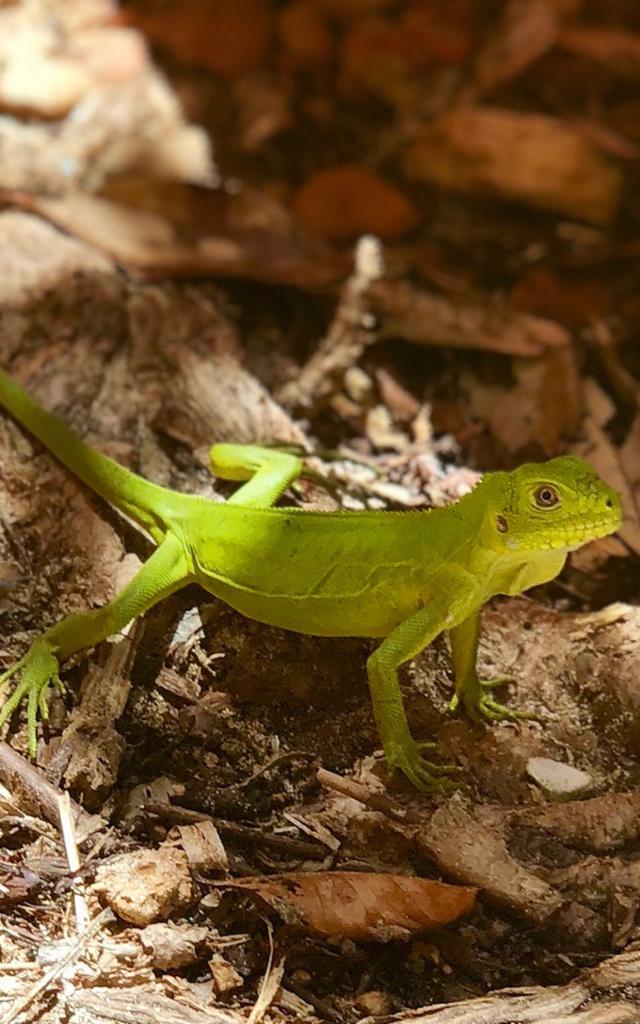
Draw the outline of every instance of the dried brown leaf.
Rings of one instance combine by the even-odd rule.
[[[638,466],[631,442],[624,450],[624,456],[610,441],[603,428],[607,422],[605,410],[615,410],[610,401],[595,380],[590,378],[585,383],[584,392],[587,415],[584,425],[585,440],[574,447],[575,452],[588,460],[598,471],[603,478],[620,493],[624,521],[617,534],[636,554],[640,554],[640,518],[636,484],[636,480],[630,481],[626,471],[627,467],[634,477]]]
[[[475,414],[487,424],[492,434],[504,449],[513,455],[533,456],[538,451],[548,457],[559,452],[563,438],[575,431],[580,421],[582,406],[580,380],[573,351],[568,347],[552,351],[537,360],[514,360],[512,367],[515,383],[512,387],[485,383],[469,378],[470,404]]]
[[[256,894],[283,917],[287,922],[324,935],[383,941],[418,933],[450,923],[472,909],[477,889],[470,887],[461,887],[424,879],[381,873],[333,872],[312,874],[292,873],[262,878],[240,879],[228,884]]]

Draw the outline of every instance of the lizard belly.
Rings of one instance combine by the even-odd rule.
[[[364,528],[363,520],[347,513],[336,517],[270,512],[222,506],[215,534],[191,544],[197,579],[208,590],[248,617],[297,632],[328,636],[384,636],[424,604],[424,573],[419,571],[410,537],[397,534],[402,520],[382,520],[376,530]],[[242,512],[242,531],[234,520]]]
[[[365,594],[337,596],[289,595],[262,592],[241,587],[228,580],[207,575],[198,581],[211,593],[220,598],[236,610],[248,617],[267,624],[301,633],[322,636],[346,636],[385,637],[404,619],[418,610],[422,603],[414,594],[372,589]]]

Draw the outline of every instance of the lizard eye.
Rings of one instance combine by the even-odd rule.
[[[534,491],[534,498],[536,505],[540,508],[549,508],[558,504],[560,499],[557,491],[551,484],[542,484]]]

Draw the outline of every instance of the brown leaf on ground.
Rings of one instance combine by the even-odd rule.
[[[605,65],[607,69],[636,81],[640,80],[640,34],[625,30],[583,24],[570,26],[564,29],[559,39],[559,46],[573,53]]]
[[[228,884],[254,893],[264,900],[288,922],[326,936],[383,941],[406,937],[450,923],[471,910],[475,901],[476,889],[472,887],[461,887],[420,878],[371,872],[334,872],[313,874],[292,873],[262,878],[240,879]]]
[[[341,92],[348,95],[370,92],[391,104],[413,107],[420,104],[425,87],[419,73],[462,62],[469,52],[471,43],[468,20],[452,18],[450,4],[446,17],[438,16],[437,6],[417,2],[409,6],[399,15],[387,17],[373,16],[355,20],[342,37],[339,56]]]
[[[313,0],[296,0],[278,12],[278,36],[280,44],[292,65],[299,68],[315,69],[325,66],[331,61],[333,53],[333,39],[327,22]]]
[[[585,325],[597,317],[602,317],[608,310],[613,299],[601,278],[584,274],[569,276],[555,273],[547,267],[537,266],[526,271],[521,275],[510,294],[510,300],[516,310],[558,321],[572,328]]]
[[[622,500],[623,522],[617,534],[636,554],[640,554],[640,509],[637,492],[637,459],[632,442],[621,450],[615,447],[604,431],[604,427],[615,412],[615,408],[608,397],[592,377],[584,381],[584,394],[587,413],[584,424],[585,439],[574,446],[573,451],[589,461],[606,481],[618,491]],[[626,473],[627,467],[635,478],[631,482]]]
[[[222,189],[149,177],[133,176],[111,180],[97,196],[77,191],[58,199],[21,193],[10,196],[14,203],[42,215],[58,226],[100,249],[122,264],[150,275],[225,275],[315,288],[338,279],[343,269],[336,259],[311,242],[286,210],[267,194],[245,189],[235,195]]]
[[[400,155],[400,164],[409,177],[448,189],[477,196],[492,196],[606,226],[612,221],[618,208],[622,186],[622,177],[615,163],[602,154],[594,144],[568,122],[542,115],[490,107],[460,108],[434,119]]]
[[[174,0],[174,2],[153,5],[147,8],[138,5],[124,8],[127,19],[145,33],[152,42],[162,45],[177,60],[200,66],[221,75],[232,76],[256,67],[264,57],[270,44],[273,26],[272,12],[268,0],[216,0],[215,4],[207,0]]]
[[[528,458],[537,450],[547,457],[559,453],[564,438],[574,433],[580,422],[582,410],[581,383],[573,350],[569,346],[554,350],[535,360],[514,360],[512,369],[516,384],[505,386],[494,384],[485,385],[475,379],[470,388],[470,405],[477,416],[488,425],[490,431],[503,448],[512,455],[520,454]]]
[[[554,45],[558,36],[561,21],[559,13],[547,0],[509,0],[494,30],[479,49],[473,62],[473,78],[476,89],[483,94],[517,75]]]
[[[366,167],[356,164],[346,164],[315,172],[293,195],[292,208],[311,232],[330,241],[339,242],[353,241],[365,233],[371,233],[385,241],[400,237],[417,227],[420,219],[418,211],[402,193]]]

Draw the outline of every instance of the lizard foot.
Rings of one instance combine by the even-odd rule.
[[[9,679],[19,673],[20,679],[13,692],[4,702],[0,708],[0,728],[4,725],[23,700],[27,700],[27,728],[28,750],[31,757],[35,757],[37,748],[37,723],[38,713],[44,721],[48,716],[48,687],[52,683],[59,689],[64,689],[59,677],[59,662],[48,642],[42,638],[35,641],[24,656],[0,676],[0,690],[4,688]]]
[[[455,712],[462,701],[470,718],[475,721],[487,720],[496,722],[505,721],[517,722],[523,720],[534,720],[538,717],[534,713],[509,707],[497,701],[491,696],[490,691],[500,686],[511,684],[515,681],[506,675],[485,680],[474,678],[467,680],[464,685],[448,704],[449,711]]]
[[[437,764],[423,758],[421,751],[425,749],[434,749],[435,743],[418,743],[410,738],[402,743],[390,744],[385,753],[390,768],[400,770],[416,788],[424,792],[441,792],[456,789],[456,782],[447,776],[457,774],[463,770],[460,766],[451,764]]]

